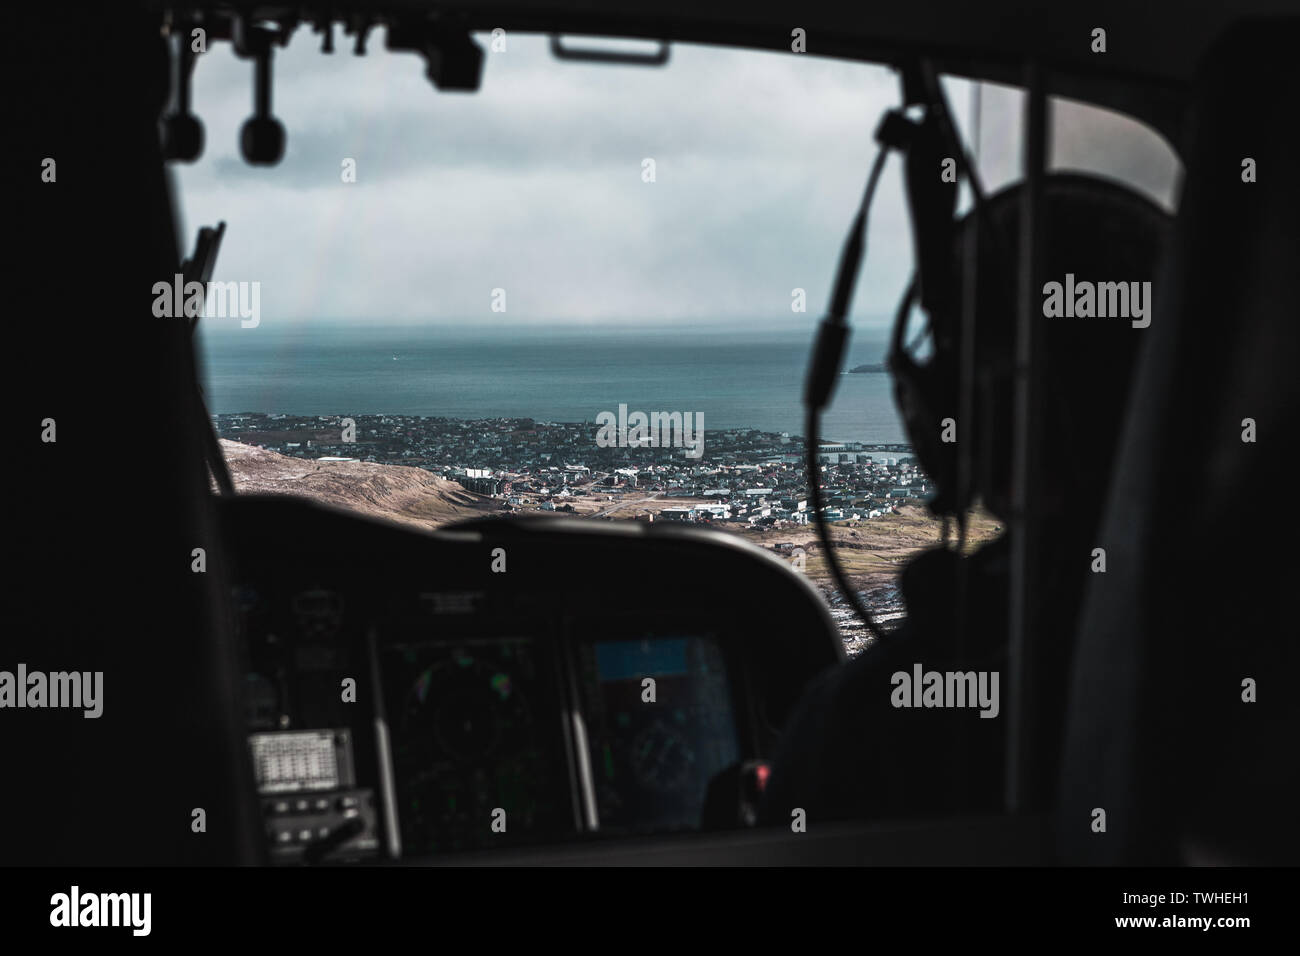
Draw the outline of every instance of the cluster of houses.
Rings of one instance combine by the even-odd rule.
[[[658,514],[661,520],[719,524],[733,524],[759,528],[782,528],[807,524],[812,514],[806,496],[778,497],[774,489],[745,489],[740,496],[723,496],[716,502],[664,509]],[[891,487],[878,498],[873,491],[864,496],[844,488],[833,488],[824,492],[829,502],[823,507],[823,519],[833,522],[844,521],[855,522],[898,513],[898,508],[907,498],[923,498],[929,488],[923,482],[916,486]]]
[[[607,503],[682,498],[682,505],[658,509],[659,520],[729,524],[752,527],[784,527],[805,524],[810,519],[802,439],[749,429],[710,431],[704,458],[688,458],[681,447],[599,447],[593,423],[557,423],[518,419],[464,420],[395,415],[339,417],[242,414],[215,416],[220,436],[266,447],[294,457],[350,459],[420,467],[457,482],[471,492],[499,500],[502,510],[572,511],[583,498],[603,507],[584,509],[599,514]],[[910,499],[923,499],[929,492],[928,482],[909,459],[907,446],[822,443],[816,452],[827,521],[869,520],[891,512]]]

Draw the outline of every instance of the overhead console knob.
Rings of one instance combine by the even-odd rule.
[[[165,159],[192,162],[202,154],[204,143],[204,127],[197,117],[189,113],[177,113],[165,117],[163,121],[163,154]]]
[[[178,49],[173,61],[173,86],[176,98],[176,111],[163,118],[161,125],[163,155],[165,159],[192,162],[201,155],[204,144],[204,129],[202,123],[190,110],[191,79],[195,62],[195,58],[189,42],[188,24],[180,23],[178,31]]]
[[[244,18],[237,18],[233,35],[236,54],[254,60],[254,114],[242,125],[240,140],[242,153],[247,163],[255,165],[275,165],[283,158],[286,136],[284,126],[271,114],[272,60],[271,46],[276,34],[264,28],[248,25]]]
[[[284,126],[273,116],[255,116],[247,119],[241,128],[241,152],[248,163],[258,165],[276,165],[283,156],[286,136]]]

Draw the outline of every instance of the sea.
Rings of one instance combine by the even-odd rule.
[[[387,325],[368,323],[293,324],[205,329],[201,319],[197,350],[210,414],[254,412],[331,416],[393,414],[471,419],[521,417],[558,422],[594,422],[601,411],[686,412],[703,414],[704,430],[744,428],[802,436],[805,431],[801,396],[813,335],[813,324],[764,330],[741,324],[702,326],[603,325],[599,326]],[[870,328],[853,334],[831,407],[822,415],[822,438],[838,441],[901,443],[906,441],[887,373],[847,373],[853,366],[883,362],[887,344],[884,330]]]

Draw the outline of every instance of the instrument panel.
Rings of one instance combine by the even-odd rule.
[[[378,673],[382,696],[377,705],[386,725],[392,764],[393,814],[396,820],[401,853],[421,855],[499,844],[515,844],[537,836],[572,832],[574,824],[566,767],[568,761],[557,663],[546,646],[531,636],[505,636],[493,638],[431,639],[385,644],[378,652]]]
[[[654,535],[558,518],[531,522],[490,520],[436,532],[418,532],[285,498],[240,498],[224,503],[223,526],[234,558],[234,604],[241,644],[244,713],[271,863],[415,862],[502,847],[618,838],[638,834],[697,832],[740,825],[729,791],[738,769],[762,760],[807,680],[842,658],[838,638],[816,592],[778,560],[715,533],[684,529]],[[629,599],[627,580],[649,583],[646,594],[671,595],[656,579],[680,581],[683,567],[705,586],[676,597]],[[765,595],[761,606],[735,590],[743,580],[746,592]],[[500,553],[509,554],[506,574],[494,571]]]
[[[740,735],[732,687],[722,647],[716,635],[655,634],[584,642],[578,648],[580,687],[590,753],[597,818],[604,829],[623,832],[698,829],[710,781],[749,751]]]

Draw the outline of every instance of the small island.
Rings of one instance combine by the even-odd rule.
[[[863,364],[849,370],[850,373],[882,373],[887,372],[887,368],[885,364]]]

